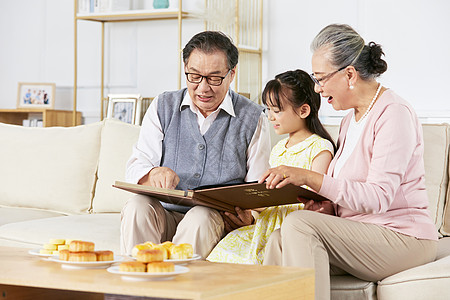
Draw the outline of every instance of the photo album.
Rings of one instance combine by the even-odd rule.
[[[147,195],[158,199],[163,202],[190,207],[200,205],[228,212],[235,213],[234,207],[239,207],[243,209],[249,209],[299,203],[298,197],[320,201],[328,200],[326,198],[309,189],[289,184],[281,188],[267,189],[265,183],[252,182],[239,184],[216,186],[207,186],[201,187],[191,190],[179,190],[159,188],[117,181],[116,180],[114,187],[135,193]]]

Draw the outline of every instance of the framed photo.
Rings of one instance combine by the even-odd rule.
[[[18,87],[18,91],[17,108],[44,108],[53,109],[55,100],[55,83],[29,83],[19,82]]]
[[[108,94],[108,106],[106,118],[112,118],[117,119],[130,124],[140,125],[141,119],[141,105],[142,99],[140,94]]]

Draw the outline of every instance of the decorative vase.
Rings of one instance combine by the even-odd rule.
[[[153,7],[156,9],[164,8],[168,8],[169,6],[169,0],[154,0],[153,3]]]

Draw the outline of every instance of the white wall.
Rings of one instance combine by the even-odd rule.
[[[394,90],[413,105],[423,122],[450,122],[450,96],[446,91],[446,87],[450,81],[450,41],[449,37],[450,27],[450,1],[442,0],[368,0],[312,1],[278,0],[266,2],[264,67],[266,71],[263,81],[267,81],[275,75],[288,69],[299,68],[310,71],[311,52],[308,47],[314,36],[325,26],[331,23],[346,23],[351,25],[362,35],[366,42],[374,41],[382,45],[389,70],[379,79],[384,85]],[[336,117],[343,114],[335,111],[323,100],[321,115],[326,123],[337,123]]]
[[[374,41],[383,45],[389,69],[381,79],[382,84],[391,88],[413,104],[423,122],[450,122],[450,97],[445,90],[450,78],[450,42],[448,38],[450,27],[450,20],[447,16],[450,11],[450,0],[339,0],[308,1],[304,0],[264,0],[264,29],[263,84],[279,73],[289,69],[301,68],[309,72],[311,55],[308,45],[321,28],[330,23],[348,23],[358,30],[367,42]],[[0,91],[0,108],[16,108],[17,82],[55,82],[57,87],[56,109],[72,109],[73,65],[74,44],[73,15],[73,0],[22,0],[10,1],[0,0]],[[107,86],[105,93],[139,93],[146,97],[154,96],[163,91],[177,89],[177,22],[169,20],[107,24],[106,65],[105,77]],[[82,111],[86,123],[97,121],[100,115],[100,23],[79,21],[78,58],[78,110]],[[203,29],[203,23],[197,20],[185,20],[183,28],[183,45],[194,34]],[[337,123],[342,113],[335,112],[324,100],[321,114],[325,123]],[[184,0],[183,7],[195,8],[203,2],[198,0]],[[134,5],[148,2],[152,0],[133,0]]]

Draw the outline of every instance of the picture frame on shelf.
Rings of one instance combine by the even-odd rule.
[[[140,125],[141,120],[142,98],[140,94],[108,94],[108,106],[107,111],[106,118],[113,118],[127,123],[136,125]]]
[[[19,82],[18,85],[17,108],[29,108],[27,109],[37,108],[41,109],[42,108],[53,109],[54,107],[55,99],[56,83],[35,83]]]

